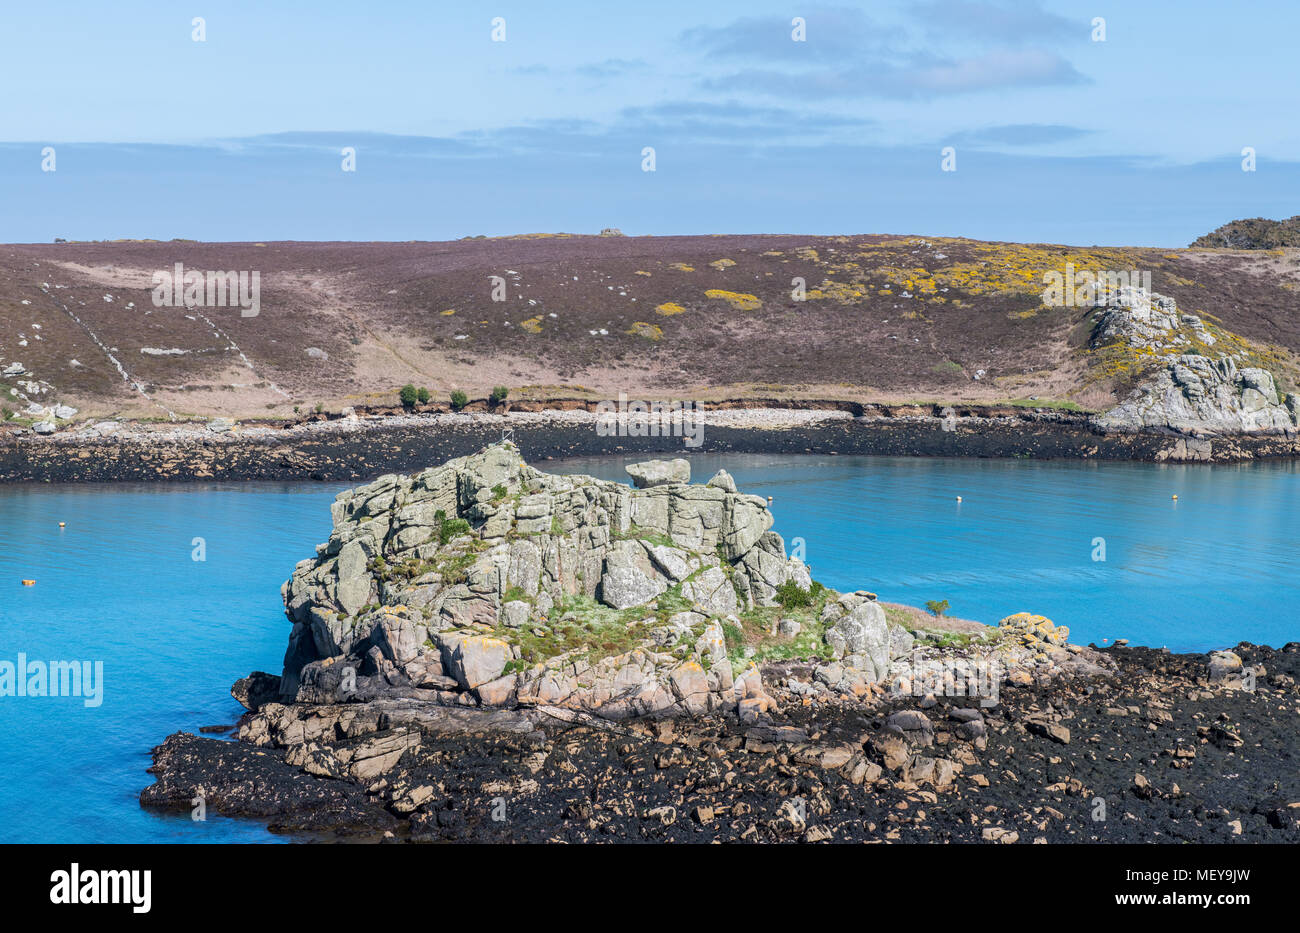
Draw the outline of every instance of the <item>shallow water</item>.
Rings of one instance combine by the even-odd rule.
[[[732,473],[742,491],[773,498],[774,529],[783,536],[789,553],[800,538],[815,579],[838,590],[869,589],[888,601],[922,605],[931,600],[949,600],[951,615],[991,623],[1020,610],[1042,614],[1071,628],[1071,640],[1082,643],[1119,638],[1178,651],[1203,651],[1245,640],[1277,646],[1300,637],[1300,623],[1288,610],[1300,595],[1300,465],[1288,462],[1219,467],[1052,461],[741,455],[692,455],[693,481],[704,482],[720,467]],[[624,464],[641,458],[566,461],[562,470],[619,479]]]
[[[173,731],[234,721],[242,711],[227,693],[232,682],[255,668],[278,673],[288,632],[278,589],[295,564],[329,535],[329,502],[342,485],[234,484],[220,486],[0,487],[0,661],[18,658],[103,661],[103,703],[90,709],[78,698],[2,697],[0,707],[0,841],[276,841],[253,822],[156,815],[140,809],[136,795],[148,782],[149,749]],[[951,601],[951,614],[990,623],[1019,609],[1039,612],[1070,626],[1075,642],[1118,638],[1196,652],[1247,640],[1277,645],[1300,638],[1300,625],[1287,610],[1296,603],[1300,476],[1295,463],[1218,467],[843,457],[701,455],[690,457],[697,482],[725,466],[745,491],[772,497],[776,526],[791,550],[800,538],[816,579],[838,589],[869,588],[891,602]],[[626,480],[620,459],[544,463],[543,468]],[[1105,561],[1093,561],[1097,537],[1105,539]],[[195,538],[203,538],[206,560],[194,561]]]

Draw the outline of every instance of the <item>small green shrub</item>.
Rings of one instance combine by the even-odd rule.
[[[439,509],[435,513],[434,519],[438,526],[438,535],[440,543],[444,545],[456,536],[469,533],[471,529],[467,520],[459,518],[448,519],[444,510]]]
[[[467,396],[462,390],[456,390],[450,393],[450,403],[453,410],[460,411],[466,407],[469,401]]]
[[[501,386],[497,386],[492,389],[490,397],[490,401],[493,406],[500,405],[507,397],[509,391],[507,387]]]
[[[791,580],[780,585],[776,590],[776,600],[784,609],[790,609],[811,606],[813,599],[812,592],[799,586],[795,581]]]
[[[428,389],[424,387],[420,387],[417,391],[417,399],[420,404],[427,404],[430,400],[431,397]]]
[[[938,618],[943,616],[950,607],[949,600],[931,600],[926,602],[925,607],[931,614]]]

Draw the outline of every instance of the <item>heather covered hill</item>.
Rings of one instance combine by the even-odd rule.
[[[1033,398],[1106,410],[1129,391],[1142,361],[1103,360],[1089,344],[1093,308],[1043,305],[1044,272],[1075,270],[1150,271],[1151,289],[1234,336],[1290,390],[1300,341],[1300,252],[1094,248],[998,243],[915,236],[834,236],[597,237],[560,234],[410,243],[215,243],[139,241],[0,246],[0,374],[0,391],[19,414],[30,401],[67,403],[87,414],[150,417],[285,416],[312,408],[394,404],[404,382],[427,387],[436,401],[455,388],[481,399],[496,384],[511,387],[511,399],[615,396],[726,399],[799,397],[870,401],[933,400],[991,402]],[[151,276],[180,263],[189,271],[236,270],[260,274],[259,314],[242,317],[239,307],[155,307]]]
[[[1269,250],[1300,247],[1300,214],[1285,220],[1272,220],[1264,218],[1254,218],[1231,221],[1192,242],[1191,247],[1217,247],[1235,249]]]

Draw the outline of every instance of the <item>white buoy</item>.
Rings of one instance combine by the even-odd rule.
[[[958,495],[960,496],[956,496],[956,501],[957,503],[961,503],[963,501],[962,496]]]

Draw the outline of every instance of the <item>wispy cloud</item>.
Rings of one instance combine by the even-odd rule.
[[[1086,83],[1087,79],[1063,58],[1045,50],[1031,49],[1027,50],[999,50],[971,58],[930,62],[910,68],[894,69],[880,77],[889,79],[885,85],[901,97],[911,94],[955,94],[1006,88]]]
[[[710,73],[699,81],[704,91],[751,92],[790,98],[835,97],[927,98],[1021,88],[1082,84],[1090,81],[1059,53],[1046,47],[1068,37],[1081,27],[1026,0],[997,3],[972,0],[931,0],[904,8],[905,25],[875,23],[857,9],[817,7],[806,16],[806,41],[793,41],[789,22],[781,17],[745,17],[724,26],[694,28],[682,33],[682,44],[705,55],[702,66],[737,62],[739,69]]]
[[[928,0],[911,5],[909,14],[923,24],[924,31],[931,37],[988,39],[1009,45],[1087,37],[1089,26],[1044,10],[1040,3],[1029,0],[1014,0],[998,3],[975,0]]]
[[[578,66],[574,72],[583,77],[595,79],[608,79],[646,70],[649,66],[647,62],[641,59],[632,59],[610,58],[603,61]]]
[[[1060,124],[1007,124],[966,131],[951,137],[954,142],[971,145],[1008,146],[1028,146],[1049,144],[1073,140],[1089,134],[1094,130]]]
[[[917,56],[904,63],[877,63],[849,68],[794,72],[771,69],[751,69],[703,80],[704,89],[715,91],[753,90],[776,96],[804,99],[814,96],[842,98],[871,96],[900,99],[932,97],[1006,89],[1087,83],[1088,79],[1063,58],[1042,50],[1002,50],[971,58],[949,59]]]
[[[541,63],[518,66],[510,69],[510,73],[521,76],[558,76],[573,75],[592,80],[607,80],[646,70],[650,67],[648,62],[642,59],[609,58],[602,61],[587,63],[571,67],[555,67]]]
[[[733,99],[724,102],[670,101],[648,106],[626,108],[619,112],[616,128],[657,132],[700,139],[733,139],[748,138],[758,141],[832,135],[844,131],[858,132],[876,127],[876,121],[803,109],[751,105]]]
[[[687,29],[681,36],[681,42],[685,47],[715,59],[803,63],[827,63],[834,60],[852,60],[861,56],[881,53],[906,37],[901,28],[885,26],[870,19],[858,9],[837,7],[812,7],[803,12],[805,41],[793,41],[792,17],[767,16],[742,18],[723,26],[704,26]]]

